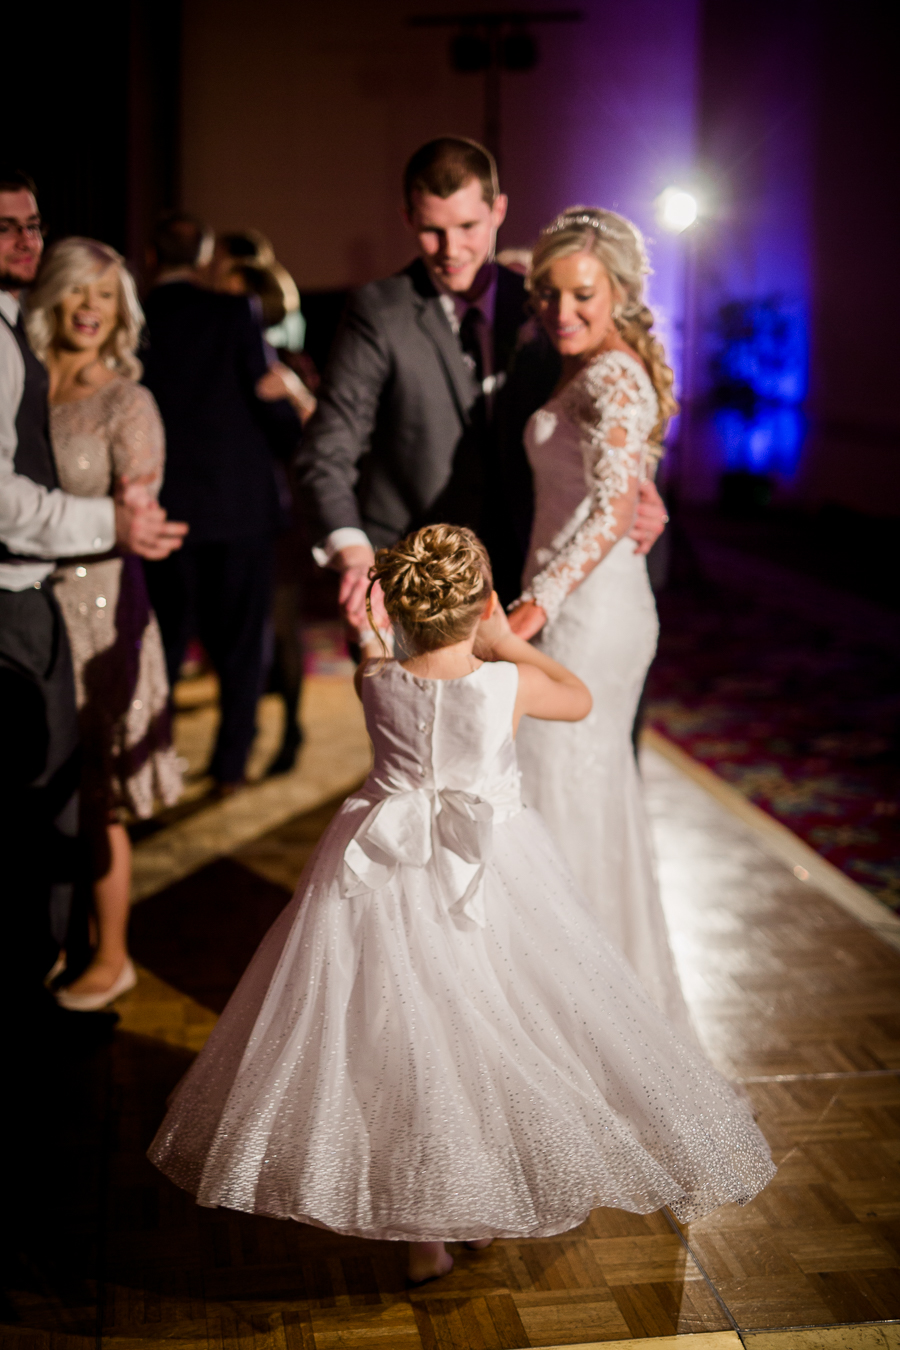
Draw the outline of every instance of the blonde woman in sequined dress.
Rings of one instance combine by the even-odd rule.
[[[653,315],[642,299],[647,262],[640,231],[617,213],[575,206],[544,229],[534,251],[528,283],[537,317],[562,358],[562,375],[552,398],[529,419],[525,440],[535,485],[535,515],[522,596],[511,614],[512,629],[582,677],[593,695],[593,711],[577,728],[530,721],[522,727],[518,749],[526,800],[542,814],[609,938],[622,951],[660,1008],[684,1030],[689,1021],[661,904],[631,734],[637,703],[657,644],[658,621],[645,561],[629,538],[641,481],[653,475],[665,426],[676,407],[663,349],[652,333]]]
[[[82,823],[94,850],[96,948],[88,968],[56,995],[63,1007],[84,1011],[99,1009],[134,985],[135,977],[126,942],[132,854],[125,819],[150,817],[157,801],[172,805],[181,794],[181,776],[171,740],[167,680],[159,630],[148,600],[139,558],[111,556],[96,560],[69,560],[54,573],[55,592],[65,621],[72,652],[83,745]],[[143,320],[134,285],[121,257],[107,245],[72,237],[50,248],[29,305],[28,330],[33,348],[47,366],[50,379],[50,434],[61,488],[76,495],[97,496],[112,493],[124,480],[134,491],[158,495],[164,468],[164,431],[153,396],[137,383],[142,369],[135,355]]]

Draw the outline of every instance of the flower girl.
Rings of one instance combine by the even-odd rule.
[[[397,661],[372,656],[356,674],[375,755],[372,773],[327,829],[292,899],[261,944],[206,1046],[179,1087],[149,1153],[156,1166],[202,1203],[295,1220],[355,1236],[409,1241],[409,1277],[414,1283],[446,1273],[453,1265],[445,1240],[484,1246],[495,1237],[546,1236],[572,1229],[599,1205],[646,1213],[667,1205],[682,1222],[758,1193],[775,1173],[768,1149],[747,1107],[693,1046],[681,1041],[602,933],[538,815],[522,806],[513,736],[521,716],[578,721],[590,710],[590,694],[574,675],[512,634],[494,595],[486,553],[471,531],[439,524],[378,553],[373,573],[409,658]]]

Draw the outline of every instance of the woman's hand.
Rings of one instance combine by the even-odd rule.
[[[497,595],[493,591],[491,607],[487,614],[480,620],[476,630],[473,654],[481,660],[494,660],[495,646],[510,633],[510,624]]]
[[[264,401],[275,401],[286,399],[290,401],[304,424],[316,409],[316,399],[297,374],[281,362],[277,362],[258,380],[255,389],[257,397]]]
[[[536,635],[547,622],[547,615],[543,608],[532,600],[526,600],[515,608],[509,616],[509,628],[515,636],[527,641]]]
[[[156,495],[149,489],[157,483],[158,475],[152,474],[127,476],[123,475],[116,480],[113,494],[117,504],[137,510],[147,509],[158,505]]]
[[[637,546],[634,551],[636,555],[646,555],[660,536],[669,520],[664,503],[654,483],[649,478],[640,482],[634,520],[628,536],[636,542]]]
[[[150,560],[162,560],[181,546],[189,528],[186,523],[169,521],[165,512],[156,501],[134,485],[116,494],[115,507],[116,544],[123,551],[136,554]]]

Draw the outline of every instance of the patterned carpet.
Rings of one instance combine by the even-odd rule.
[[[894,910],[900,910],[900,686],[895,619],[885,610],[883,623],[864,600],[855,608],[851,597],[814,587],[748,560],[745,577],[740,556],[727,550],[695,550],[659,598],[662,631],[659,651],[648,685],[647,722],[800,836],[820,854]]]

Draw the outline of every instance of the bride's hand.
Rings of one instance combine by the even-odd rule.
[[[493,658],[495,645],[511,631],[509,621],[496,593],[492,592],[492,608],[478,623],[473,651],[475,656],[483,660],[489,660]]]
[[[543,608],[531,600],[527,600],[515,608],[509,616],[509,627],[514,635],[524,640],[529,640],[537,634],[547,622],[547,615]]]

